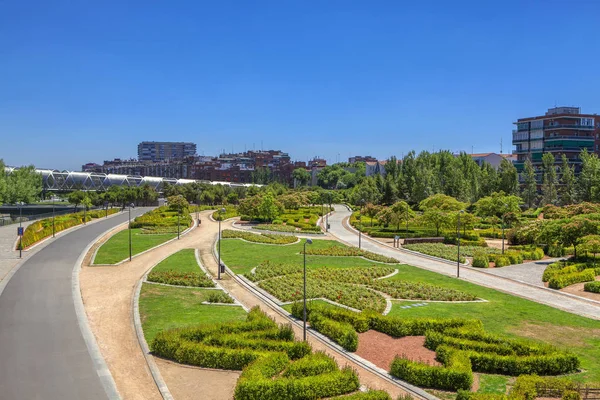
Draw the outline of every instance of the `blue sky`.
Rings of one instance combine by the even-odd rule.
[[[143,140],[196,141],[199,153],[215,154],[221,149],[240,151],[253,148],[282,149],[299,161],[321,155],[331,161],[358,154],[386,158],[413,150],[499,151],[502,137],[505,151],[510,150],[512,122],[521,117],[538,115],[554,105],[579,105],[588,113],[600,112],[599,36],[595,20],[600,11],[600,2],[591,1],[334,1],[62,1],[7,1],[0,2],[0,156],[9,165],[33,164],[46,168],[77,169],[85,162],[136,156],[137,143]]]

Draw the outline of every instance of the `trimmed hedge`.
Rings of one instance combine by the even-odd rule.
[[[600,293],[600,281],[593,281],[595,282],[590,282],[585,284],[584,287],[584,291],[594,293]]]
[[[394,258],[383,256],[382,255],[359,249],[355,247],[345,247],[337,245],[333,245],[325,248],[314,248],[310,247],[306,249],[306,254],[309,255],[332,256],[353,257],[363,257],[377,262],[397,264],[398,260]],[[300,254],[304,253],[301,250]]]
[[[342,396],[330,398],[329,400],[392,400],[391,396],[387,392],[379,390],[371,390],[367,392],[360,392],[349,395]]]
[[[390,374],[395,377],[417,386],[436,389],[457,391],[458,390],[469,390],[473,383],[473,375],[470,361],[468,355],[463,352],[449,349],[447,358],[444,363],[444,367],[430,365],[401,358],[397,356],[391,364]]]
[[[468,326],[472,329],[482,329],[482,324],[480,320],[470,320],[459,318],[436,319],[432,318],[413,318],[409,319],[405,318],[372,314],[370,320],[370,324],[371,328],[378,331],[389,335],[393,337],[416,336],[422,336],[428,331],[443,331],[444,329]]]
[[[312,301],[307,301],[307,320],[313,311],[321,314],[326,317],[337,321],[351,324],[356,331],[360,333],[368,331],[370,328],[370,318],[369,313],[364,312],[358,313],[344,308],[324,306],[314,304]],[[296,318],[303,319],[303,302],[296,302],[292,304],[292,315]]]
[[[472,265],[473,267],[482,268],[488,268],[489,266],[489,259],[488,254],[484,251],[478,251],[474,253],[473,258]]]
[[[353,352],[357,350],[358,344],[358,334],[351,324],[345,322],[341,322],[330,319],[317,312],[311,312],[309,320],[311,327],[333,340],[346,350]]]
[[[284,372],[282,376],[287,377],[295,377],[295,378],[319,375],[325,373],[334,372],[339,369],[335,360],[327,355],[323,352],[315,352],[317,353],[310,354],[291,364],[289,366]]]
[[[52,236],[53,228],[52,218],[47,218],[35,222],[29,225],[25,230],[23,236],[17,245],[17,250],[22,243],[23,248],[26,248],[45,238]],[[84,214],[84,212],[80,212],[58,216],[54,217],[54,232],[56,233],[84,223],[84,215],[87,223],[93,219],[101,218],[106,216],[106,210],[92,210]],[[115,214],[121,210],[118,208],[110,208],[108,211],[108,215]]]
[[[555,289],[560,289],[577,283],[595,281],[596,273],[595,269],[589,268],[591,269],[586,269],[580,272],[574,272],[560,275],[552,277],[548,282],[549,287]]]

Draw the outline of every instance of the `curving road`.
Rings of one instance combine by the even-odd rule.
[[[517,281],[468,267],[462,267],[460,271],[460,277],[465,280],[540,303],[589,318],[600,319],[600,304],[583,298],[557,292],[553,290],[524,284]],[[456,266],[449,263],[434,260],[411,253],[380,244],[363,236],[361,244],[363,249],[397,259],[401,262],[446,275],[456,276]],[[358,234],[345,225],[345,220],[351,214],[345,206],[335,204],[335,213],[329,217],[330,233],[350,245],[358,246]]]
[[[73,269],[80,255],[91,242],[104,232],[128,220],[128,212],[91,224],[58,237],[43,249],[30,257],[11,278],[0,296],[0,398],[8,400],[55,399],[68,400],[73,399],[104,400],[108,397],[82,334],[77,317],[72,292],[72,277]],[[132,217],[143,214],[148,208],[132,209]]]

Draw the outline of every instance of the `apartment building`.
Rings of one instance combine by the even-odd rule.
[[[196,155],[196,144],[189,142],[162,142],[146,141],[138,144],[138,161],[145,162],[153,162],[175,160],[177,160]]]

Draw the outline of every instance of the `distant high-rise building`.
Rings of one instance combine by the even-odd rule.
[[[535,168],[539,170],[542,163],[542,155],[547,152],[554,156],[556,165],[560,163],[562,154],[566,155],[571,165],[575,166],[575,171],[579,172],[581,162],[579,155],[582,150],[586,149],[590,152],[599,153],[600,135],[600,118],[595,114],[582,114],[580,107],[557,107],[548,109],[545,115],[518,119],[515,123],[517,129],[513,131],[513,137],[512,142],[515,147],[514,153],[518,157],[514,163],[518,171],[522,172],[525,160],[530,159]]]
[[[145,161],[154,162],[158,161],[180,160],[190,156],[194,156],[196,153],[196,144],[189,142],[155,142],[152,141],[148,142],[141,142],[138,146],[138,161]]]

